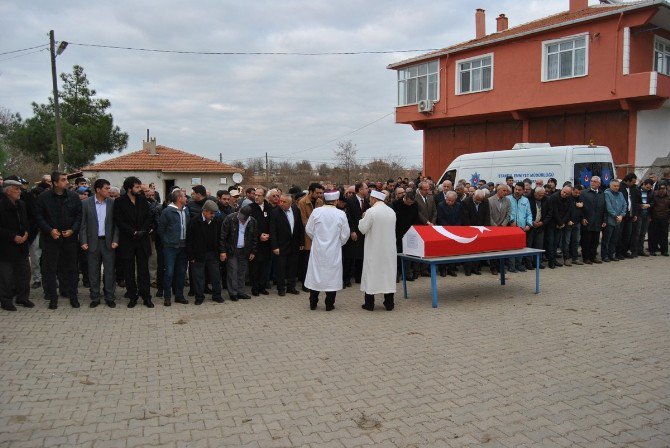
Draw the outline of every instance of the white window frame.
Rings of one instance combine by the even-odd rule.
[[[541,69],[542,82],[552,82],[583,77],[588,76],[589,72],[589,60],[590,34],[586,32],[557,39],[542,41],[542,71]],[[575,75],[567,77],[560,77],[553,79],[548,79],[548,46],[558,44],[577,39],[585,36],[585,69],[584,74]],[[573,49],[573,56],[574,54],[574,47]],[[573,67],[573,74],[574,72],[574,65]]]
[[[493,90],[494,86],[494,53],[488,53],[464,59],[457,60],[455,63],[455,78],[455,95],[465,95],[478,93],[485,92]],[[461,85],[461,77],[460,64],[465,63],[471,62],[482,59],[488,58],[489,56],[491,59],[491,84],[490,88],[488,88],[477,90],[471,90],[467,92],[462,92]]]
[[[656,62],[656,56],[657,52],[656,45],[657,43],[661,43],[666,46],[670,52],[670,40],[664,38],[660,36],[655,35],[654,41],[653,52],[653,66],[651,70],[663,75],[670,76],[670,64],[666,67],[667,73],[662,71],[658,71],[656,67],[655,68]]]
[[[396,84],[397,107],[403,107],[417,104],[422,100],[417,97],[415,102],[408,102],[401,104],[400,99],[399,86],[401,82],[405,83],[410,79],[418,79],[420,75],[412,78],[407,77],[401,80],[400,75],[400,71],[408,70],[412,67],[417,67],[417,73],[418,71],[418,66],[423,65],[429,66],[433,62],[437,62],[437,71],[429,73],[427,68],[426,71],[426,92],[428,95],[428,76],[434,74],[437,76],[436,85],[436,99],[425,98],[436,103],[440,101],[440,74],[441,70],[440,63],[440,58],[437,59],[433,59],[423,62],[402,68],[397,71]],[[418,80],[417,82],[417,89],[418,87]]]

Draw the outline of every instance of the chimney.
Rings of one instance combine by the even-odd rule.
[[[588,8],[588,0],[570,0],[569,5],[569,12],[572,12],[571,13],[580,11],[584,10]]]
[[[478,39],[483,37],[486,35],[485,14],[485,10],[480,8],[476,9],[476,38]]]
[[[498,18],[497,16],[496,22],[497,20],[497,32],[501,32],[507,30],[508,28],[508,18],[504,15],[506,14],[500,14]]]
[[[143,150],[148,150],[150,155],[157,155],[156,144],[156,137],[152,138],[147,142],[148,141],[143,141]]]

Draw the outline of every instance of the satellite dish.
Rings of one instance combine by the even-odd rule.
[[[232,178],[233,182],[238,184],[242,182],[243,178],[242,174],[238,173],[234,173],[232,176]]]

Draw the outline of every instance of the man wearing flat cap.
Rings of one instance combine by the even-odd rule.
[[[15,312],[14,297],[17,304],[30,308],[35,305],[29,300],[30,282],[29,243],[29,225],[26,205],[19,199],[21,194],[21,182],[13,180],[6,180],[0,193],[0,252],[2,256],[0,260],[0,305],[3,310]]]
[[[316,310],[319,294],[323,290],[326,294],[325,302],[327,311],[333,310],[337,291],[343,288],[342,247],[350,237],[350,230],[345,212],[334,205],[340,197],[340,192],[336,190],[324,192],[325,205],[314,209],[309,216],[305,230],[312,242],[304,286],[310,290],[310,310]]]
[[[396,289],[396,273],[394,268],[397,259],[395,230],[396,224],[396,216],[394,211],[384,203],[385,193],[374,190],[370,193],[371,208],[367,210],[358,224],[359,231],[365,235],[364,257],[362,278],[360,290],[365,293],[365,302],[362,306],[363,310],[374,311],[374,294],[384,294],[384,306],[388,312],[394,309],[394,296]]]
[[[248,270],[249,261],[254,260],[258,242],[257,220],[250,216],[252,211],[250,206],[242,206],[238,212],[228,215],[222,223],[219,244],[219,256],[221,262],[227,262],[227,288],[232,301],[251,298],[245,291],[245,280]]]
[[[213,200],[206,200],[202,206],[200,215],[192,217],[188,224],[186,231],[186,256],[192,268],[196,306],[202,304],[205,298],[206,272],[208,273],[212,286],[212,300],[218,303],[224,303],[221,294],[221,279],[219,269],[219,263],[218,246],[220,238],[221,225],[219,221],[214,219],[219,207]]]

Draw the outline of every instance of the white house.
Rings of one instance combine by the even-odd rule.
[[[229,186],[241,182],[242,169],[183,151],[164,146],[156,145],[156,139],[152,138],[149,142],[143,142],[143,149],[82,168],[85,177],[96,179],[105,178],[114,186],[121,187],[125,178],[129,176],[136,176],[145,184],[155,183],[157,191],[161,194],[161,198],[165,198],[165,192],[170,190],[175,185],[186,189],[189,193],[192,186],[202,184],[213,195],[219,190],[227,190]]]

